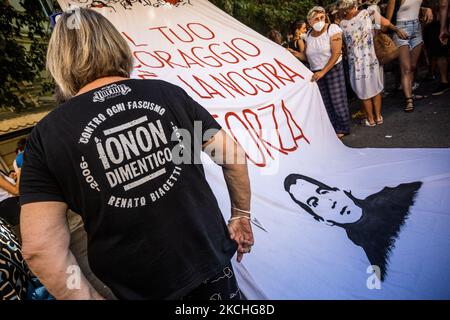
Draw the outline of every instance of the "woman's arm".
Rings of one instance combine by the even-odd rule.
[[[81,300],[104,299],[95,290],[82,273],[75,258],[69,249],[70,239],[70,235],[66,215],[67,205],[62,202],[37,202],[23,205],[21,211],[20,225],[22,240],[22,254],[30,269],[39,279],[49,291],[58,300]]]
[[[330,59],[329,60],[323,69],[319,71],[314,73],[311,79],[311,81],[317,81],[321,79],[335,64],[341,55],[342,53],[342,33],[338,33],[330,37],[331,55]]]
[[[214,162],[222,167],[223,172],[229,195],[232,209],[231,218],[228,224],[230,238],[238,243],[237,262],[241,261],[244,253],[249,253],[254,241],[250,220],[246,218],[241,218],[244,216],[250,217],[251,190],[246,158],[246,154],[242,147],[237,143],[222,129],[215,134],[210,140],[203,145],[203,150]]]
[[[420,15],[424,18],[420,20],[425,24],[428,24],[432,22],[433,20],[433,13],[431,9],[432,8],[425,7],[421,7],[420,10]]]
[[[297,45],[299,49],[298,51],[302,53],[305,51],[305,43],[303,39],[302,38],[298,38],[300,39],[297,39]]]
[[[392,20],[393,15],[395,7],[395,4],[396,0],[389,0],[388,3],[386,11],[386,19],[390,21]]]
[[[439,37],[441,42],[445,45],[448,41],[448,27],[447,23],[448,17],[448,0],[440,0],[440,13],[439,11],[440,19],[440,33]]]
[[[297,58],[301,60],[302,61],[307,61],[307,58],[304,52],[306,51],[300,52],[290,48],[286,49]]]
[[[16,185],[13,184],[8,181],[8,180],[4,178],[2,174],[0,174],[0,188],[1,188],[14,195],[17,196],[19,195],[19,184],[20,174],[18,174],[18,177]]]
[[[384,29],[386,28],[391,30],[395,32],[401,40],[402,39],[406,39],[408,38],[408,34],[404,31],[398,28],[394,25],[387,19],[380,15],[379,15],[375,18],[378,19],[379,19],[381,28]]]

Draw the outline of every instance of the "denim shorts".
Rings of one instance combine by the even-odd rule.
[[[394,34],[393,40],[398,47],[405,46],[403,45],[408,45],[411,50],[419,45],[423,43],[423,41],[421,25],[418,19],[414,20],[404,21],[397,21],[396,27],[404,31],[408,34],[408,38],[404,40],[399,38],[397,34]]]

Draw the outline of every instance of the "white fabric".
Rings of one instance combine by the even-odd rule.
[[[316,83],[310,81],[312,73],[284,48],[275,44],[218,9],[206,0],[181,1],[177,7],[157,6],[158,1],[132,2],[126,9],[118,2],[109,2],[111,7],[96,9],[107,17],[125,36],[136,59],[133,76],[161,79],[178,84],[214,115],[220,124],[242,144],[249,157],[249,172],[252,188],[251,212],[263,228],[253,225],[255,241],[251,254],[245,255],[242,265],[235,264],[240,287],[248,299],[450,299],[450,149],[354,149],[345,147],[335,134],[324,106]],[[400,184],[419,181],[423,183],[391,252],[385,281],[378,282],[367,272],[370,262],[364,250],[349,239],[343,228],[319,222],[293,201],[284,188],[285,178],[291,174],[301,174],[342,190],[351,190],[355,197],[363,199],[387,187],[395,187]],[[205,171],[225,218],[229,219],[230,203],[221,168],[205,159]],[[169,53],[174,63],[183,64],[179,50],[189,53],[195,46],[203,66],[193,63],[188,67],[161,65],[155,51],[165,58]],[[243,55],[244,59],[230,49],[232,43],[254,56]],[[208,66],[204,62],[218,65],[211,56],[219,60],[218,55],[231,62],[216,67]],[[195,36],[192,40],[180,27],[187,29],[188,24],[202,39]],[[251,94],[236,92],[229,76]],[[217,55],[207,51],[212,43]],[[60,0],[61,7],[66,8],[69,2]],[[175,38],[170,30],[174,31],[184,42]],[[83,0],[84,5],[91,5],[93,1]],[[200,23],[210,29],[214,36],[200,25]],[[253,94],[253,85],[258,93]]]
[[[419,17],[420,8],[422,3],[422,0],[404,0],[404,1],[399,8],[398,12],[397,13],[397,21],[406,21],[417,20]]]
[[[7,191],[0,187],[0,202],[1,202],[9,198],[15,196],[13,195]],[[15,181],[11,178],[1,173],[0,173],[4,179],[13,184],[14,185],[15,185]]]
[[[383,69],[376,56],[373,41],[373,31],[376,27],[376,18],[378,13],[372,5],[366,10],[361,10],[356,16],[349,20],[342,20],[340,26],[343,31],[343,36],[346,47],[350,71],[349,72],[351,86],[357,95],[361,100],[372,98],[383,91],[384,86],[383,75]]]
[[[341,28],[335,24],[330,24],[327,31],[324,31],[320,36],[316,37],[312,36],[312,32],[309,33],[306,39],[306,54],[311,71],[315,71],[322,70],[326,65],[331,57],[331,49],[330,38],[335,35],[342,32]],[[342,61],[342,56],[341,54],[335,64],[336,64]]]

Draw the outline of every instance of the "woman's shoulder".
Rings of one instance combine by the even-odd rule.
[[[332,36],[338,33],[342,33],[342,29],[338,24],[332,23],[328,26],[328,33],[331,37]]]

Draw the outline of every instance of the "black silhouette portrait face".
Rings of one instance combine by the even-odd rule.
[[[317,220],[332,225],[337,224],[345,224],[357,222],[362,217],[362,209],[354,203],[354,202],[348,195],[349,193],[338,188],[328,186],[320,182],[310,178],[299,175],[295,175],[290,179],[286,179],[285,184],[285,188],[293,200],[309,213]]]
[[[284,181],[284,188],[289,194],[292,200],[316,220],[331,225],[336,225],[345,229],[348,238],[356,245],[363,249],[371,265],[380,267],[380,281],[385,280],[390,254],[402,227],[409,214],[410,207],[413,206],[416,195],[422,184],[420,181],[400,184],[395,187],[385,187],[381,190],[362,199],[355,198],[350,192],[331,187],[315,179],[299,174],[289,174]]]

